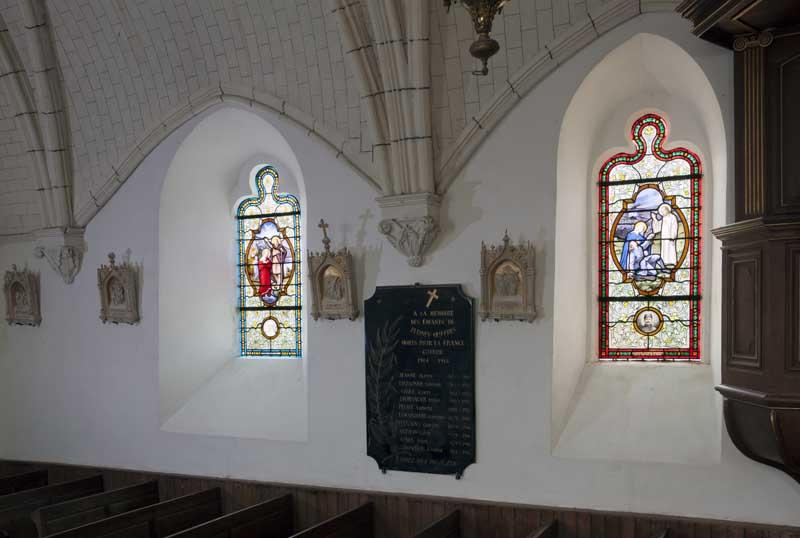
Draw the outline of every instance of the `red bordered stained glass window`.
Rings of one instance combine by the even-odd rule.
[[[663,149],[668,131],[665,120],[654,114],[645,114],[634,123],[631,133],[636,152],[616,154],[604,163],[599,172],[599,309],[600,337],[599,358],[610,360],[700,360],[701,254],[701,206],[702,166],[698,156],[685,148]]]

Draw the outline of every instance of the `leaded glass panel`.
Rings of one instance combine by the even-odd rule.
[[[699,360],[701,209],[702,167],[698,156],[684,148],[668,150],[662,148],[668,132],[665,120],[654,114],[647,114],[637,120],[632,127],[632,139],[637,149],[634,153],[619,153],[605,162],[599,174],[600,333],[600,359],[623,360]]]
[[[237,210],[239,286],[240,336],[241,356],[288,357],[300,357],[302,352],[302,288],[301,253],[300,206],[295,195],[278,193],[278,174],[272,166],[265,166],[258,171],[255,179],[257,194],[242,201]]]

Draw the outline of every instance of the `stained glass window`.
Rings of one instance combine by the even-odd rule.
[[[264,166],[255,175],[256,195],[245,199],[239,204],[237,211],[239,283],[240,339],[242,356],[280,357],[300,357],[302,350],[302,312],[300,240],[300,205],[296,196],[278,192],[279,176],[272,166]]]
[[[600,335],[599,358],[614,360],[699,360],[700,330],[701,194],[702,166],[697,156],[685,148],[663,149],[668,127],[664,119],[654,114],[646,114],[633,124],[631,136],[637,151],[614,155],[602,165],[599,175],[599,264],[600,270],[599,309]]]

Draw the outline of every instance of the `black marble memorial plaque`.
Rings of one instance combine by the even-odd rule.
[[[374,295],[365,302],[367,428],[367,454],[376,460],[381,469],[440,474],[452,474],[460,478],[465,468],[475,462],[475,423],[474,322],[473,301],[463,293],[460,285],[378,286]]]

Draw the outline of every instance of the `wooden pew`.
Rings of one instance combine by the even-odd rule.
[[[373,509],[373,503],[367,503],[357,508],[344,513],[294,535],[290,538],[374,538]]]
[[[0,495],[5,495],[21,491],[43,487],[48,485],[48,474],[46,470],[38,470],[0,478]]]
[[[542,526],[527,537],[528,538],[558,538],[558,520],[553,520],[548,523]]]
[[[162,538],[222,516],[221,488],[214,488],[152,505],[51,535],[52,538]]]
[[[26,490],[8,495],[0,496],[0,525],[21,518],[28,518],[38,508],[94,494],[103,491],[103,479],[101,475],[74,481],[61,483],[33,489]]]
[[[292,495],[286,495],[235,512],[173,535],[169,538],[287,538],[293,534],[293,518]]]
[[[136,485],[73,500],[41,508],[34,513],[33,518],[38,525],[40,536],[45,536],[87,524],[133,510],[158,503],[159,499],[158,481],[151,481]]]
[[[456,510],[441,518],[423,530],[415,534],[415,538],[460,538],[460,512]]]

